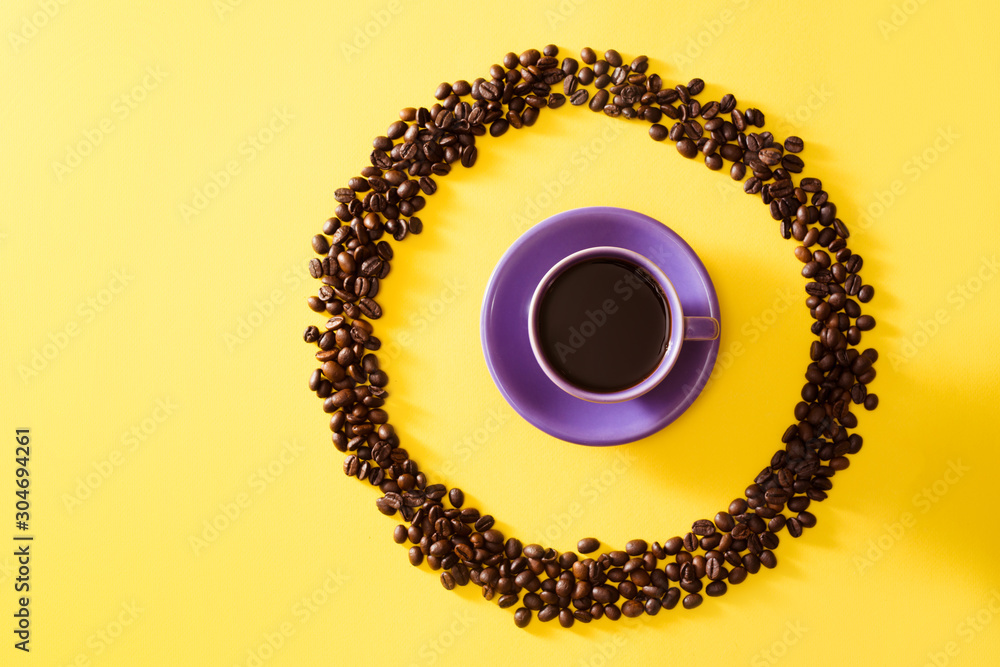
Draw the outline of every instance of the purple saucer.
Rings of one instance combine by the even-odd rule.
[[[665,380],[643,396],[622,403],[601,404],[584,401],[565,393],[547,377],[533,356],[528,333],[528,305],[535,287],[551,267],[570,254],[594,246],[617,246],[635,251],[656,263],[673,282],[687,316],[711,316],[721,321],[718,301],[712,282],[702,262],[686,242],[659,221],[631,210],[609,207],[590,207],[561,212],[535,225],[514,242],[498,262],[486,287],[481,316],[481,338],[488,369],[505,400],[527,421],[548,434],[565,441],[594,446],[616,445],[634,441],[659,431],[682,414],[696,399],[712,371],[720,341],[684,341],[680,357]]]

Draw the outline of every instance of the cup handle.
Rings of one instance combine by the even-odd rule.
[[[710,317],[684,317],[685,331],[684,340],[714,340],[718,338],[720,333],[720,326],[717,319]]]

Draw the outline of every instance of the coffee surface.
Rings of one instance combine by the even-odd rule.
[[[588,391],[604,393],[619,391],[635,385],[651,374],[664,356],[669,338],[669,314],[665,298],[652,277],[635,264],[616,258],[594,258],[570,266],[554,279],[541,298],[536,327],[543,354],[558,374],[577,387]]]

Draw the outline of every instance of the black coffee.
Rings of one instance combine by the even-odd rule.
[[[634,386],[652,373],[664,355],[669,338],[669,314],[665,298],[652,277],[635,264],[616,258],[595,258],[572,265],[556,277],[541,298],[536,327],[543,354],[558,374],[577,387],[588,391],[604,393],[619,391]]]

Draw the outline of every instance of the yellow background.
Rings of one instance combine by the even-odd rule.
[[[13,549],[0,547],[0,665],[162,665],[497,664],[502,658],[541,664],[600,665],[644,659],[754,665],[993,665],[1000,645],[1000,576],[996,567],[997,268],[997,9],[993,3],[924,1],[811,3],[736,1],[631,5],[581,0],[437,4],[403,0],[327,4],[216,0],[160,5],[123,1],[15,0],[0,8],[0,133],[6,166],[0,184],[0,283],[4,285],[0,541],[13,535],[13,430],[27,425],[32,433],[32,652],[12,649]],[[584,45],[648,56],[668,82],[705,78],[708,100],[732,91],[743,106],[761,107],[776,134],[804,136],[809,174],[821,177],[854,233],[851,246],[866,258],[862,276],[879,290],[870,310],[881,322],[863,341],[880,349],[877,412],[859,416],[865,447],[816,511],[819,526],[777,550],[780,565],[694,610],[564,629],[534,621],[526,632],[471,588],[447,594],[426,566],[416,571],[390,536],[395,522],[374,510],[375,490],[344,478],[320,406],[305,387],[314,363],[300,333],[319,319],[307,310],[309,240],[335,206],[331,193],[365,164],[371,142],[404,106],[430,104],[438,82],[480,76],[504,54],[552,42],[574,56]],[[589,534],[616,548],[636,536],[662,540],[726,506],[771,457],[797,398],[810,339],[798,264],[764,208],[727,180],[649,140],[644,127],[569,107],[543,116],[533,130],[481,141],[477,167],[446,177],[423,215],[427,231],[403,244],[380,299],[388,312],[378,326],[386,345],[410,337],[389,359],[392,418],[414,458],[496,517],[503,532],[566,550]],[[645,441],[610,449],[587,449],[551,439],[520,420],[503,401],[486,371],[477,335],[481,295],[495,261],[530,221],[586,204],[632,207],[672,225],[700,253],[716,283],[724,319],[723,352],[711,387],[677,423]]]

